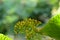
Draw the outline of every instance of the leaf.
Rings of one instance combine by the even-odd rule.
[[[57,39],[55,40],[60,40],[60,14],[58,14],[56,15],[49,20],[48,22],[40,31],[42,34],[47,35],[51,37]]]
[[[0,34],[0,40],[12,40],[12,39],[2,34]]]

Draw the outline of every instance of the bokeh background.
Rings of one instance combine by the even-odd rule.
[[[5,34],[5,35],[8,35],[9,37],[13,38],[14,40],[17,39],[17,40],[20,40],[21,39],[21,40],[23,40],[23,38],[22,35],[19,36],[17,35],[18,37],[13,37],[16,36],[14,32],[14,26],[18,21],[21,21],[29,18],[34,19],[40,21],[42,23],[41,26],[45,25],[48,20],[50,19],[52,16],[56,15],[56,12],[59,12],[60,9],[60,0],[0,0],[0,33]],[[20,36],[21,36],[21,37]],[[48,37],[47,37],[48,38]],[[20,38],[20,39],[19,39]],[[45,39],[44,39],[45,40]],[[47,39],[46,40],[47,40]]]

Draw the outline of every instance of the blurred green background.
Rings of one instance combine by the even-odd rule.
[[[0,33],[6,34],[7,36],[7,34],[10,35],[14,35],[14,25],[19,21],[21,21],[29,18],[37,20],[42,22],[41,26],[43,26],[54,14],[53,13],[59,9],[60,5],[60,0],[0,0]]]

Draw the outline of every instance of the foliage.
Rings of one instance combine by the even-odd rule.
[[[56,15],[49,20],[48,22],[40,31],[42,34],[47,35],[51,37],[57,39],[55,40],[60,40],[60,14],[58,14]]]
[[[39,39],[41,37],[41,34],[39,33],[40,31],[39,30],[41,30],[41,28],[37,28],[41,22],[40,21],[41,21],[45,23],[46,22],[46,19],[49,19],[51,17],[52,14],[51,14],[52,8],[55,8],[56,7],[58,9],[59,6],[59,0],[0,0],[0,33],[4,33],[4,34],[11,29],[12,29],[12,32],[15,29],[15,33],[22,33],[26,35],[27,40],[31,39],[30,40],[41,40]],[[54,26],[56,26],[54,22],[56,21],[57,25],[60,25],[58,24],[59,23],[58,20],[57,21],[52,18],[51,20],[53,19],[53,21],[54,21],[53,24],[49,24],[49,21],[47,25],[51,25],[49,27],[51,26],[51,27],[53,26],[53,28],[50,29],[48,28],[48,30],[47,29],[44,29],[44,32],[46,30],[48,31],[51,30],[52,33],[53,33],[53,31],[55,31],[55,32],[54,32],[55,34],[54,35],[52,35],[52,37],[57,39],[57,36],[58,36],[57,34],[58,34],[58,30],[59,30],[59,28],[57,28],[58,30],[55,30],[56,27],[54,27]],[[50,37],[50,33],[49,32],[46,32],[46,34],[49,34]],[[12,25],[15,25],[15,28],[13,29],[13,26]],[[26,18],[32,18],[32,19],[26,19]],[[22,21],[19,21],[19,20],[24,19]],[[16,22],[18,23],[15,25]],[[37,21],[37,20],[40,20],[40,21]],[[54,29],[54,30],[51,30],[51,29]],[[54,12],[56,11],[53,10]],[[34,19],[36,19],[35,21]],[[19,22],[17,22],[18,20]],[[9,29],[8,27],[10,27]],[[57,33],[55,33],[57,31]],[[56,18],[57,19],[57,18]],[[57,22],[58,22],[58,23]],[[52,25],[52,26],[51,26]],[[54,25],[54,26],[53,25]],[[12,26],[12,27],[11,27]],[[42,29],[43,29],[43,28]],[[7,29],[8,29],[8,30]],[[60,31],[59,31],[60,32]],[[55,34],[56,34],[56,35]],[[38,36],[39,35],[39,36]],[[57,36],[56,36],[57,35]],[[59,37],[58,38],[59,38]]]
[[[43,28],[39,28],[37,29],[37,27],[35,27],[37,25],[35,23],[34,21],[31,21],[31,19],[28,20],[26,20],[26,22],[24,21],[24,22],[23,21],[22,22],[17,23],[17,25],[15,25],[15,31],[17,32],[18,30],[19,32],[25,32],[26,33],[27,38],[29,40],[29,39],[34,38],[37,33],[38,36],[40,34],[41,35],[42,34],[42,35],[46,35],[51,37],[57,40],[60,40],[60,35],[59,34],[60,34],[60,14],[58,14],[56,15],[49,20],[48,23]],[[25,22],[25,25],[23,23]],[[21,26],[21,23],[22,23],[22,26]],[[34,24],[36,25],[34,26]],[[31,29],[30,27],[32,27]],[[23,30],[21,31],[21,29]],[[32,22],[32,23],[29,22]],[[34,35],[32,36],[32,35]],[[34,22],[34,23],[33,22]],[[37,22],[38,23],[38,22]],[[20,24],[19,23],[20,23]],[[32,24],[33,23],[33,24]],[[27,24],[27,25],[26,24]],[[31,25],[30,24],[31,24]],[[19,26],[18,26],[19,25]],[[24,25],[24,26],[23,25]],[[41,36],[40,36],[41,37]],[[39,38],[38,38],[39,39]],[[41,40],[41,39],[40,40]]]
[[[12,40],[12,39],[2,34],[0,34],[0,40]]]

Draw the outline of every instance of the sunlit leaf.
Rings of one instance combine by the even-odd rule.
[[[60,14],[58,14],[56,15],[49,20],[49,22],[45,25],[46,26],[41,29],[42,34],[47,35],[51,37],[57,39],[55,40],[60,40]]]

